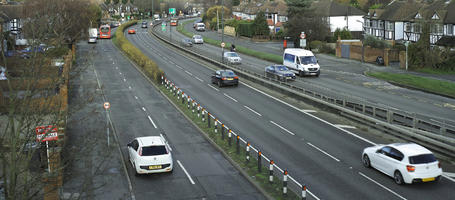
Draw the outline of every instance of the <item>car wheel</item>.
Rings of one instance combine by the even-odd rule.
[[[400,172],[399,171],[395,171],[394,176],[394,180],[396,184],[400,185],[404,184],[404,181],[402,176]]]
[[[320,73],[318,73],[317,72],[316,77],[319,77]]]
[[[134,175],[137,176],[141,175],[137,172],[136,166],[135,168],[135,164],[133,164]]]
[[[362,162],[365,167],[370,168],[371,166],[371,165],[368,155],[364,154],[366,155],[363,155],[363,157]]]
[[[222,87],[222,84],[220,79],[218,82],[218,86],[221,87]]]

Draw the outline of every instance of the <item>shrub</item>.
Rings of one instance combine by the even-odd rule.
[[[309,46],[311,50],[312,49],[317,49],[319,50],[322,46],[323,43],[321,41],[315,40],[316,41],[311,41]]]
[[[253,23],[247,22],[243,22],[245,23],[240,23],[238,27],[238,34],[241,36],[252,37],[254,34],[254,27]]]
[[[342,29],[337,28],[334,33],[334,37],[333,35],[335,42],[338,38],[339,35],[341,39],[352,39],[352,37],[351,32],[347,29],[345,28],[341,30]]]
[[[371,35],[366,35],[363,41],[363,42],[365,46],[369,46],[375,48],[381,48],[379,49],[388,48],[390,46],[387,42],[376,37]]]

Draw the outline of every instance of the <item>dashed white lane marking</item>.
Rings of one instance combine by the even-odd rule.
[[[309,110],[303,109],[300,111],[310,113],[315,113],[318,111],[314,110]]]
[[[259,116],[263,116],[261,114],[256,111],[252,109],[247,106],[243,106],[252,112]]]
[[[193,184],[194,186],[195,183],[187,171],[178,159],[177,162],[182,169],[183,170],[190,181],[192,185]]]
[[[154,122],[151,118],[150,116],[147,116],[150,121],[156,130],[157,127]]]
[[[356,129],[356,127],[354,126],[345,125],[339,124],[334,124],[336,127],[341,128],[352,129]]]
[[[185,73],[189,74],[190,76],[194,75],[188,71],[185,70]]]
[[[340,160],[328,153],[314,145],[308,142],[307,143],[307,144],[316,149],[324,154],[337,161],[338,162],[340,162]]]
[[[142,108],[142,109],[145,113],[146,109],[143,107]]]
[[[135,99],[139,99],[137,98],[139,97],[135,96],[134,95]]]
[[[184,69],[178,65],[174,65],[178,68],[180,69]]]
[[[173,151],[171,147],[167,141],[166,139],[167,148],[168,147],[170,151]],[[163,134],[160,133],[160,135],[163,139],[164,138]]]
[[[131,86],[127,87],[131,90],[132,89]]]
[[[288,133],[292,135],[296,135],[294,133],[290,131],[278,124],[273,121],[271,121],[269,122],[275,125]]]
[[[220,91],[218,89],[209,84],[207,84],[208,86],[217,91]]]
[[[203,80],[198,77],[195,77],[195,79],[200,80],[198,81],[203,82]]]
[[[123,81],[126,82],[126,79],[124,77]]]
[[[224,95],[225,96],[234,101],[235,102],[239,102],[237,100],[230,96],[225,93],[223,93]]]
[[[386,190],[393,194],[401,199],[406,200],[407,200],[407,199],[398,194],[392,190],[379,183],[371,178],[367,176],[361,172],[358,172],[359,174],[367,179],[381,187]]]

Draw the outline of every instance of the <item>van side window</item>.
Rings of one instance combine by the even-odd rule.
[[[287,52],[284,56],[284,60],[286,60],[286,61],[294,63],[295,59],[295,56],[291,54],[287,54]]]

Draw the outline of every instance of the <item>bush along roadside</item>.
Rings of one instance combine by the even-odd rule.
[[[437,80],[438,79],[427,78],[406,74],[399,74],[383,72],[367,72],[366,74],[373,77],[387,81],[393,84],[396,84],[432,93],[450,97],[455,99],[455,83],[447,81]]]
[[[287,170],[283,170],[276,165],[272,160],[268,158],[259,150],[231,130],[218,119],[217,119],[192,98],[164,77],[164,72],[149,58],[127,40],[123,34],[123,30],[128,27],[137,23],[137,21],[131,21],[120,26],[115,34],[114,43],[132,60],[143,69],[148,77],[152,78],[160,90],[196,125],[232,160],[252,179],[266,192],[275,199],[306,199],[307,192],[306,187],[298,182],[288,174]],[[301,195],[299,196],[291,191],[298,191]]]
[[[179,88],[171,81],[162,76],[162,81],[159,87],[163,92],[173,103],[217,145],[241,168],[264,190],[271,196],[276,199],[306,199],[307,195],[307,190],[305,185],[300,183],[290,176],[286,169],[282,169],[271,159],[265,156],[259,148],[255,147],[249,142],[233,131],[202,106],[192,97]]]
[[[157,64],[150,59],[137,48],[126,39],[123,33],[125,29],[133,25],[137,24],[137,19],[129,22],[125,23],[118,27],[113,38],[113,43],[118,47],[133,61],[139,66],[143,69],[147,76],[148,76],[158,84],[160,80],[160,77],[164,75],[163,70],[158,67]]]
[[[272,62],[279,64],[282,64],[282,56],[263,52],[258,51],[247,48],[240,45],[236,45],[236,51],[240,53],[241,53],[255,57]],[[177,27],[177,31],[186,36],[191,38],[194,34],[184,29],[184,28],[186,24],[194,22],[196,20],[190,20],[182,23]],[[220,47],[221,43],[221,41],[220,41],[205,37],[203,37],[205,43]],[[225,42],[225,47],[230,47],[232,43]]]

